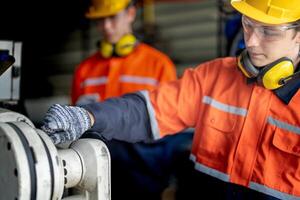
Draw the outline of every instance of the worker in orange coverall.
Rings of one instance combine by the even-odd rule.
[[[154,48],[140,41],[133,31],[133,24],[135,20],[137,10],[136,1],[130,0],[93,0],[87,13],[86,17],[96,23],[97,28],[103,39],[99,42],[99,50],[79,64],[74,73],[71,96],[73,105],[84,105],[93,102],[102,101],[109,98],[123,95],[130,92],[134,92],[140,90],[152,90],[157,87],[160,83],[176,80],[176,75],[175,66],[168,56]],[[169,180],[174,170],[170,170],[174,166],[172,157],[189,150],[191,145],[192,137],[192,133],[188,133],[166,138],[151,144],[151,148],[148,144],[140,143],[134,144],[116,140],[106,140],[102,138],[106,143],[110,151],[112,163],[112,195],[113,199],[132,199],[132,195],[140,199],[145,196],[149,199],[158,199],[165,187],[169,186]],[[157,160],[160,164],[153,164],[153,157]],[[182,148],[178,148],[178,143],[181,143]]]
[[[195,127],[195,132],[190,157],[194,164],[194,173],[190,182],[185,183],[191,187],[190,192],[183,195],[183,199],[199,199],[203,198],[216,199],[300,199],[300,77],[299,63],[300,41],[300,0],[279,1],[275,0],[231,0],[231,5],[242,14],[242,22],[246,49],[237,57],[218,58],[201,64],[196,69],[187,69],[180,80],[167,83],[160,86],[152,92],[142,91],[103,102],[79,107],[62,106],[58,104],[52,106],[47,112],[43,129],[48,133],[55,143],[62,143],[66,141],[73,141],[92,130],[107,138],[116,138],[128,141],[150,141],[167,135],[176,133],[188,127]],[[62,129],[65,133],[58,133]]]
[[[93,0],[89,10],[85,16],[94,21],[97,28],[103,37],[100,43],[99,50],[89,57],[80,63],[76,70],[73,78],[72,93],[72,105],[79,105],[101,101],[111,97],[117,97],[130,92],[134,92],[140,90],[152,90],[160,83],[168,81],[176,80],[176,72],[173,62],[163,53],[138,40],[134,34],[132,29],[132,25],[136,16],[136,10],[135,1],[131,0]]]

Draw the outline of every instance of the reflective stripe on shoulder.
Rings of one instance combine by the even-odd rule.
[[[267,119],[268,123],[269,123],[280,128],[288,131],[293,132],[300,135],[300,127],[295,126],[279,120],[275,119],[271,117],[268,117],[268,121]]]
[[[298,197],[285,193],[279,191],[254,182],[250,182],[249,184],[249,188],[256,191],[263,193],[267,195],[272,196],[276,198],[282,199],[293,200],[300,200],[300,197]],[[227,174],[216,170],[212,168],[206,166],[197,162],[195,155],[191,154],[190,155],[190,160],[192,160],[194,162],[196,170],[211,176],[219,179],[225,182],[230,182],[230,176]]]
[[[146,104],[150,120],[150,122],[152,133],[153,139],[159,139],[160,137],[159,131],[158,124],[156,120],[155,113],[155,111],[151,103],[150,99],[149,92],[145,90],[139,91],[139,93],[145,98],[146,102]]]
[[[243,108],[237,107],[222,103],[208,96],[204,96],[202,100],[202,102],[222,111],[234,114],[244,116],[244,118],[247,114],[247,110]]]
[[[81,84],[81,87],[94,86],[106,84],[108,81],[108,80],[107,76],[100,76],[102,77],[92,78],[88,78],[84,80]]]
[[[157,86],[158,84],[158,80],[157,80],[153,78],[146,77],[140,76],[139,76],[124,75],[120,76],[120,82],[131,83],[140,84],[144,84],[148,85]]]

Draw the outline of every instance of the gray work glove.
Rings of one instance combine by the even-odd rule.
[[[91,120],[88,111],[80,107],[61,105],[55,104],[50,107],[45,116],[41,129],[47,133],[55,144],[59,144],[63,143],[70,142],[77,140],[83,133],[91,127]]]

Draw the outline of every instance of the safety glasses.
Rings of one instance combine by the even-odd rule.
[[[269,41],[277,41],[282,39],[285,38],[286,34],[286,31],[290,29],[293,29],[300,26],[300,24],[293,24],[282,26],[276,25],[272,26],[268,26],[259,24],[256,22],[243,15],[242,18],[242,23],[243,29],[246,34],[250,34],[254,32],[259,38],[259,39]]]
[[[95,25],[100,25],[104,24],[105,21],[109,21],[109,22],[114,24],[119,20],[125,16],[127,12],[126,11],[128,10],[123,10],[118,13],[114,15],[101,18],[100,18],[96,20],[93,21],[97,24]]]

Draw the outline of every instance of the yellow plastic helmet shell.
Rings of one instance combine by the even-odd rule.
[[[135,46],[136,46],[137,40],[135,36],[131,34],[125,34],[116,45],[115,50],[117,54],[117,55],[121,56],[125,56],[132,52],[133,51]]]
[[[131,0],[91,0],[92,4],[89,8],[88,12],[86,13],[86,17],[90,19],[94,19],[101,18],[114,15],[123,10],[128,6]]]
[[[263,23],[275,25],[288,23],[296,21],[300,19],[300,0],[231,0],[231,5],[240,13],[258,21]]]
[[[262,78],[262,82],[265,88],[269,89],[271,90],[276,89],[282,86],[280,83],[280,80],[293,74],[294,73],[294,69],[293,64],[289,61],[283,61],[277,64],[265,73]]]

